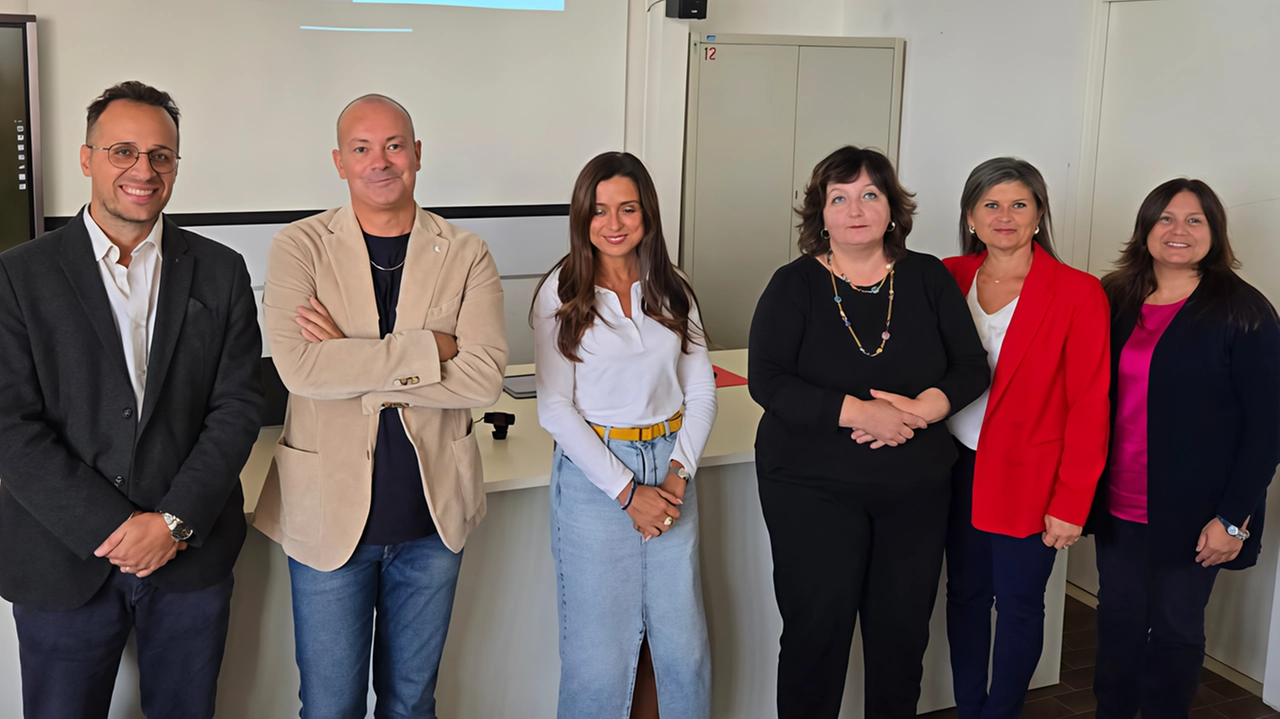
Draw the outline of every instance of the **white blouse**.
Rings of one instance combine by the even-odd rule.
[[[558,269],[547,278],[535,299],[533,314],[538,414],[540,422],[566,454],[594,484],[612,498],[620,494],[634,475],[608,448],[590,424],[614,427],[644,427],[663,422],[684,407],[684,417],[671,458],[695,474],[717,412],[715,378],[707,347],[701,342],[690,342],[690,353],[682,353],[678,335],[641,312],[641,282],[632,283],[631,294],[632,318],[625,317],[617,294],[607,289],[596,286],[596,307],[601,319],[585,331],[578,353],[583,362],[571,362],[557,348],[559,324],[554,315],[559,308]],[[696,308],[691,309],[690,323],[702,325]]]
[[[983,345],[987,352],[989,366],[994,374],[1003,343],[1018,303],[1016,298],[994,313],[988,314],[982,308],[978,300],[976,275],[966,299]],[[976,451],[985,414],[989,402],[990,392],[989,388],[976,400],[947,420],[947,426],[954,437],[968,448]]]

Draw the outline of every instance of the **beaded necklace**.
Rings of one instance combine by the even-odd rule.
[[[890,336],[889,327],[891,322],[894,296],[894,278],[895,272],[893,263],[888,264],[888,273],[871,291],[863,290],[851,284],[857,290],[868,293],[878,293],[879,289],[887,282],[888,286],[888,307],[885,324],[885,329],[881,335],[881,342],[878,348],[871,352],[865,349],[853,328],[843,308],[842,300],[836,281],[836,275],[832,265],[828,262],[828,267],[831,278],[834,296],[842,321],[855,341],[858,348],[865,356],[872,357],[879,356],[883,351]]]

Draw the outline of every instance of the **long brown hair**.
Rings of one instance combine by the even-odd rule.
[[[816,165],[804,193],[802,206],[793,210],[800,217],[798,246],[801,251],[812,256],[824,255],[830,248],[829,238],[823,235],[825,228],[824,213],[827,189],[830,184],[850,183],[865,169],[868,178],[884,195],[889,205],[892,229],[887,229],[883,238],[885,256],[892,261],[902,260],[907,255],[906,240],[912,228],[916,204],[913,199],[914,195],[900,184],[890,160],[883,154],[873,149],[844,146],[834,151]]]
[[[649,173],[641,161],[629,152],[607,152],[594,157],[581,171],[574,186],[569,215],[570,250],[540,281],[534,292],[535,302],[539,291],[550,275],[559,269],[557,293],[561,303],[554,318],[560,323],[557,344],[560,354],[575,362],[582,361],[578,353],[585,331],[600,318],[595,306],[596,250],[590,239],[590,228],[595,211],[597,186],[602,182],[617,177],[626,177],[634,182],[638,190],[644,233],[636,249],[642,291],[641,312],[680,336],[682,352],[688,353],[692,342],[707,343],[705,330],[690,320],[690,313],[696,305],[696,297],[691,286],[670,261],[663,233],[656,189]]]
[[[976,233],[969,231],[967,219],[987,191],[997,185],[1012,182],[1021,183],[1031,191],[1041,215],[1036,233],[1032,240],[1051,257],[1058,259],[1052,244],[1052,224],[1047,185],[1041,173],[1031,164],[1021,159],[1010,157],[999,157],[983,162],[972,171],[962,191],[959,226],[961,251],[965,255],[979,254],[987,249]]]
[[[1206,183],[1198,179],[1176,178],[1159,185],[1145,198],[1138,211],[1133,234],[1125,245],[1113,271],[1103,277],[1102,283],[1115,313],[1137,310],[1157,288],[1153,259],[1148,248],[1148,236],[1174,197],[1184,191],[1193,193],[1200,202],[1210,234],[1210,248],[1196,268],[1200,278],[1196,301],[1202,305],[1201,312],[1220,303],[1225,304],[1228,323],[1243,329],[1256,329],[1264,320],[1277,317],[1274,306],[1234,272],[1241,266],[1228,240],[1226,210],[1218,196]]]

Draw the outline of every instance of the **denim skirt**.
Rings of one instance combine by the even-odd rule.
[[[647,634],[653,661],[660,713],[663,719],[707,719],[710,715],[710,653],[703,603],[698,556],[697,480],[690,481],[680,508],[681,516],[665,534],[645,542],[617,500],[598,489],[557,445],[554,453],[550,487],[552,551],[557,575],[561,668],[558,719],[625,719],[629,716],[640,647]],[[634,473],[637,482],[651,486],[665,481],[676,434],[645,441],[606,440],[607,447]]]

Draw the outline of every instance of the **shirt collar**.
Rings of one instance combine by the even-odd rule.
[[[83,211],[84,221],[91,240],[95,260],[100,261],[107,258],[113,263],[118,261],[120,254],[119,248],[107,237],[105,233],[93,219],[87,205]],[[156,220],[148,236],[133,250],[132,255],[138,255],[144,246],[151,245],[155,250],[158,259],[162,257],[161,246],[163,231],[163,215]]]

